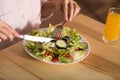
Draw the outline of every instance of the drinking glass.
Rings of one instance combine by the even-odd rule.
[[[112,7],[114,8],[110,8],[108,14],[105,27],[104,30],[103,37],[103,41],[107,43],[113,44],[117,42],[120,38],[120,8],[118,8]]]

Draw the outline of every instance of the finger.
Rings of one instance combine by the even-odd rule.
[[[1,33],[0,34],[0,39],[7,40],[8,37],[5,35]]]
[[[74,9],[73,5],[73,1],[70,1],[69,4],[69,17],[68,21],[71,22],[73,17]]]
[[[73,15],[75,16],[80,12],[80,8],[78,4],[75,2],[74,3],[74,11]]]
[[[5,25],[7,25],[6,28],[14,35],[12,36],[19,37],[19,33],[17,32],[7,24]]]
[[[68,0],[65,0],[63,4],[63,11],[65,20],[68,22]]]
[[[12,33],[15,37],[19,37],[19,33],[14,30],[13,28],[3,21],[1,19],[1,24]]]
[[[0,28],[0,32],[6,36],[11,40],[9,41],[12,41],[14,36],[12,34],[9,30],[4,27],[2,28]]]
[[[12,32],[15,37],[19,37],[19,33],[16,31],[12,29]]]

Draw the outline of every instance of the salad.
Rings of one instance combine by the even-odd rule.
[[[56,39],[49,42],[38,42],[26,41],[25,48],[26,49],[33,55],[37,56],[37,58],[38,58],[42,61],[46,62],[59,63],[73,63],[74,61],[84,57],[85,56],[87,52],[88,44],[87,42],[81,40],[81,36],[74,30],[76,29],[71,29],[67,27],[63,27],[63,28],[60,34],[58,34],[55,36],[53,36],[54,34],[55,27],[53,25],[49,24],[49,28],[46,31],[34,30],[30,32],[30,35],[34,36],[38,36],[51,38],[51,37]]]

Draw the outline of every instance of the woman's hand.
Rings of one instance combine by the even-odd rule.
[[[19,34],[7,24],[1,20],[0,21],[0,42],[2,42],[4,40],[10,39],[8,40],[12,41],[14,37],[19,37]]]
[[[79,5],[73,0],[43,0],[44,2],[43,6],[42,7],[41,13],[43,18],[51,14],[52,13],[53,13],[59,10],[60,12],[61,10],[64,16],[64,19],[69,22],[71,22],[73,17],[77,15],[79,13],[80,9]]]
[[[63,7],[62,8],[65,20],[69,22],[71,22],[73,17],[77,15],[79,13],[80,9],[79,5],[73,0],[63,0],[63,6],[62,4]]]

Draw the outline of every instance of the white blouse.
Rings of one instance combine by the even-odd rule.
[[[21,34],[25,34],[32,30],[32,29],[36,29],[40,27],[39,25],[41,24],[41,7],[43,3],[47,1],[48,0],[0,0],[0,19],[7,23],[9,25],[14,29],[20,33]],[[18,41],[20,40],[18,39],[13,39],[15,40],[11,42],[8,40],[4,41],[1,43],[0,44],[0,49],[2,49],[9,46],[9,45],[13,44]]]
[[[18,32],[23,34],[26,33],[32,29],[38,28],[40,26],[35,26],[36,24],[40,24],[41,22],[41,13],[40,15],[41,7],[41,0],[0,0],[0,17],[1,15],[0,19],[7,23],[8,24],[13,28],[17,30]]]

